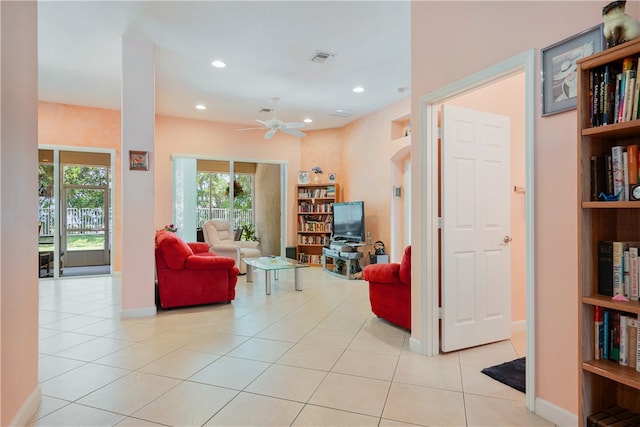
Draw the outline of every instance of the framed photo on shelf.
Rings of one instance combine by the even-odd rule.
[[[328,176],[328,183],[336,183],[336,173],[329,173]]]
[[[602,51],[604,47],[603,23],[566,39],[556,43],[541,50],[542,84],[542,116],[547,116],[576,108],[577,84],[577,70],[576,61],[580,59]]]
[[[129,150],[130,170],[136,170],[149,171],[149,162],[148,164],[149,155],[148,151],[135,151]]]
[[[298,174],[298,184],[309,184],[310,182],[310,176],[309,171],[299,171]]]

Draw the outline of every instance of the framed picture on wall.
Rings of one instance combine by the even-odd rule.
[[[328,176],[328,182],[331,183],[336,183],[336,179],[337,179],[336,173],[329,173]]]
[[[542,84],[542,116],[547,116],[576,108],[577,84],[577,68],[576,61],[603,50],[604,45],[603,24],[594,27],[541,50]]]
[[[299,171],[298,174],[298,184],[309,184],[310,182],[310,176],[309,171]]]
[[[130,163],[130,170],[137,170],[148,171],[149,167],[148,161],[149,155],[148,151],[129,151]]]

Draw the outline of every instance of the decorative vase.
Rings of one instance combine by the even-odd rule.
[[[602,12],[604,25],[603,26],[603,32],[606,39],[607,48],[613,47],[617,45],[636,38],[640,35],[640,23],[630,16],[625,13],[625,7],[626,1],[622,0],[614,1],[603,7]]]
[[[315,184],[319,183],[319,175],[320,174],[316,173],[314,175],[314,183],[317,183]]]

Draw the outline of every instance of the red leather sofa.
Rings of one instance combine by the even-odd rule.
[[[369,293],[372,312],[379,317],[408,330],[411,330],[411,245],[405,248],[401,263],[371,264],[366,266],[363,270],[363,278],[369,282]]]
[[[239,271],[232,258],[219,256],[213,252],[209,252],[209,246],[205,243],[200,242],[186,243],[179,236],[172,232],[164,230],[158,230],[155,236],[155,254],[157,274],[157,283],[160,306],[164,309],[173,307],[186,306],[223,302],[230,303],[235,297],[235,288]]]

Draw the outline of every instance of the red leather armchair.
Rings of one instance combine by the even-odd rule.
[[[187,306],[220,302],[231,302],[235,297],[235,288],[239,272],[232,258],[219,256],[213,252],[209,252],[209,246],[205,243],[199,242],[187,243],[174,233],[166,230],[159,230],[155,236],[155,254],[160,305],[163,309],[181,306]]]
[[[406,329],[411,329],[411,245],[405,249],[401,263],[373,264],[367,265],[363,271],[363,278],[369,282],[369,293],[372,312],[381,318]]]

